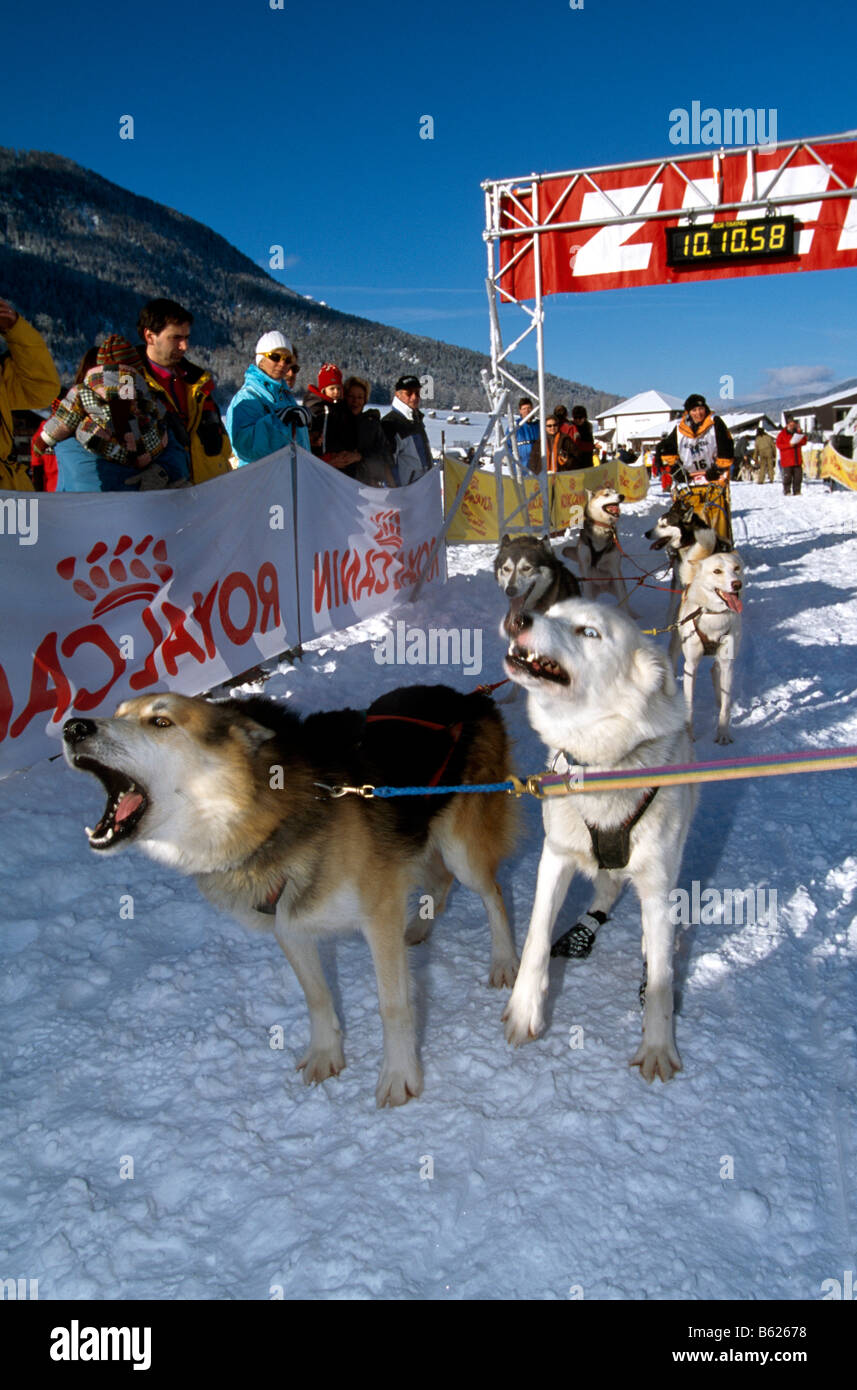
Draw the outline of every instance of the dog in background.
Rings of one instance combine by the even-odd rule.
[[[603,922],[627,879],[633,884],[641,904],[643,951],[647,972],[642,1041],[631,1062],[648,1082],[658,1075],[666,1082],[681,1066],[673,1031],[673,956],[675,928],[671,921],[670,902],[695,804],[696,788],[687,784],[553,797],[543,800],[544,841],[532,914],[517,980],[503,1015],[507,1041],[519,1046],[543,1031],[551,933],[575,870],[584,873],[596,885],[589,918]],[[557,770],[587,767],[629,769],[690,761],[691,749],[684,704],[667,657],[621,610],[592,601],[571,599],[542,615],[518,614],[505,620],[509,644],[505,662],[508,675],[527,692],[530,723],[552,753]]]
[[[581,591],[577,578],[555,554],[547,537],[542,538],[530,535],[514,536],[504,535],[494,559],[495,580],[515,611],[545,612],[555,603],[570,597],[580,596]]]
[[[628,593],[621,569],[621,553],[617,541],[617,529],[621,504],[626,498],[611,487],[603,487],[593,492],[586,491],[583,523],[576,546],[566,546],[563,550],[564,556],[576,555],[581,582],[586,586],[586,597],[598,598],[603,592],[610,592],[632,617],[637,616],[628,604]]]
[[[676,625],[681,601],[682,565],[694,546],[699,554],[711,554],[728,548],[686,498],[679,496],[674,499],[668,509],[659,516],[655,524],[644,536],[652,541],[651,550],[667,549],[669,555],[672,581],[667,620],[667,627],[671,628],[669,652],[675,671],[681,648],[681,637]]]
[[[741,636],[742,593],[744,581],[743,562],[736,551],[710,553],[706,543],[691,546],[682,562],[680,577],[684,587],[678,615],[678,625],[683,656],[683,685],[688,721],[692,725],[695,681],[700,661],[704,656],[712,658],[712,677],[718,710],[718,716],[714,737],[716,744],[727,744],[733,741],[730,730],[733,674]]]
[[[329,796],[331,786],[481,783],[506,778],[509,764],[505,727],[491,700],[483,694],[462,695],[444,686],[414,686],[395,691],[377,700],[367,712],[348,710],[303,719],[261,697],[220,703],[168,693],[133,698],[120,705],[114,718],[72,718],[63,725],[64,751],[70,767],[96,775],[107,792],[106,809],[88,836],[92,849],[108,853],[133,842],[153,859],[194,876],[204,895],[248,926],[274,932],[304,991],[310,1014],[310,1047],[300,1064],[306,1083],[323,1081],[345,1067],[340,1028],[315,941],[343,931],[362,929],[374,960],[384,1037],[384,1056],[376,1096],[378,1106],[403,1104],[422,1091],[405,947],[425,938],[432,923],[407,917],[408,894],[419,887],[432,896],[435,916],[442,911],[453,877],[479,894],[486,908],[492,933],[491,984],[511,986],[518,962],[495,873],[512,844],[514,810],[504,793],[370,799]]]

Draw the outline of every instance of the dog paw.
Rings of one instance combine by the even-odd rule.
[[[394,1069],[383,1068],[376,1089],[376,1103],[378,1108],[401,1106],[405,1104],[412,1098],[419,1096],[423,1089],[423,1075],[418,1063],[414,1062],[406,1068]]]
[[[734,741],[728,729],[722,729],[718,728],[715,734],[714,742],[720,745],[726,745],[731,743]]]
[[[648,1082],[652,1082],[656,1074],[664,1082],[671,1080],[675,1073],[682,1070],[682,1063],[674,1043],[668,1042],[658,1045],[648,1045],[644,1039],[628,1065],[639,1066],[641,1076]]]
[[[345,1066],[344,1052],[339,1044],[326,1048],[311,1049],[299,1063],[297,1069],[303,1071],[303,1080],[305,1085],[318,1084],[339,1073]]]
[[[505,1026],[505,1036],[508,1043],[517,1047],[537,1038],[544,1029],[544,1019],[541,1000],[527,1000],[521,995],[516,996],[514,991],[502,1016],[502,1020]]]
[[[492,961],[491,971],[489,981],[490,986],[494,988],[513,988],[518,972],[518,962],[515,956],[509,958]]]

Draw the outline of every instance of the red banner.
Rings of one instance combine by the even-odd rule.
[[[840,187],[837,178],[851,190],[857,182],[857,141],[842,141],[796,147],[789,159],[789,147],[695,156],[641,167],[608,169],[548,178],[537,186],[539,224],[549,218],[548,229],[536,236],[541,248],[542,293],[578,292],[697,280],[857,266],[857,198],[820,199],[818,195]],[[724,205],[769,196],[772,209],[795,217],[795,251],[790,257],[670,267],[667,263],[667,228],[690,225],[689,211],[697,209],[692,223],[695,230],[718,223],[765,218],[765,207],[719,210]],[[533,235],[532,189],[524,182],[501,199],[500,231],[515,230],[518,234],[500,240],[500,271],[520,256],[498,283],[517,300],[535,296],[533,247],[522,250]],[[600,226],[596,219],[630,215],[639,209],[640,221]],[[551,230],[551,225],[584,221],[595,224],[570,230]],[[653,220],[654,211],[681,209],[681,215]],[[806,195],[806,201],[783,205],[778,200],[791,195]]]

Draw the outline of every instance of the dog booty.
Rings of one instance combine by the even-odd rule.
[[[584,914],[581,920],[553,943],[550,953],[551,957],[560,957],[578,959],[586,959],[590,954],[599,928],[607,919],[607,914],[600,911]]]

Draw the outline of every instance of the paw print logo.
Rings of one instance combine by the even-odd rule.
[[[166,542],[149,534],[134,546],[131,536],[122,535],[110,554],[107,542],[98,542],[85,558],[86,576],[74,577],[77,560],[73,555],[62,560],[56,566],[60,578],[72,582],[73,591],[86,601],[94,603],[92,617],[97,618],[123,604],[138,601],[149,603],[174,573],[167,561]]]
[[[394,508],[376,513],[371,518],[371,522],[376,529],[374,537],[377,544],[392,549],[401,549],[402,545],[401,528],[401,519],[399,511]]]

